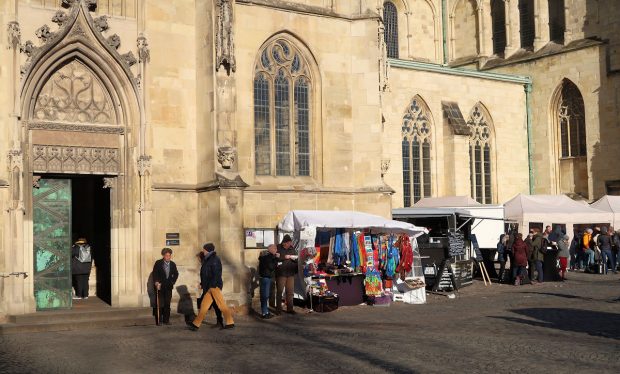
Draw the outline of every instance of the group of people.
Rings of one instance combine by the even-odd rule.
[[[200,282],[202,294],[199,300],[199,312],[193,321],[186,322],[190,330],[195,331],[199,329],[209,309],[213,307],[216,314],[217,324],[223,329],[229,329],[235,327],[231,311],[227,306],[222,293],[223,284],[222,275],[222,263],[216,252],[214,243],[206,243],[199,255],[201,261]],[[170,306],[173,288],[178,278],[179,274],[175,263],[171,260],[172,251],[169,247],[161,250],[162,259],[155,262],[152,274],[157,296],[157,304],[154,310],[157,325],[170,325]]]
[[[617,255],[620,248],[620,230],[614,233],[606,227],[589,229],[582,233],[576,233],[571,243],[568,236],[558,227],[554,232],[550,226],[546,226],[543,232],[536,228],[531,230],[525,239],[521,233],[507,233],[500,236],[497,246],[498,259],[500,266],[498,277],[501,281],[506,279],[506,263],[509,262],[510,279],[516,285],[522,284],[526,274],[530,280],[540,283],[544,282],[545,276],[545,268],[550,269],[558,273],[561,281],[566,280],[567,270],[588,270],[592,265],[601,264],[605,275],[609,272],[617,273]],[[545,261],[552,262],[545,266]]]

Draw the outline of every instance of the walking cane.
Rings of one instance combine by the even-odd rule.
[[[158,290],[156,286],[156,302],[157,310],[156,315],[157,319],[156,324],[158,327],[160,323],[160,305],[159,292],[159,288]]]

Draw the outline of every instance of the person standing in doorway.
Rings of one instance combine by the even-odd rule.
[[[72,261],[71,266],[73,286],[75,290],[75,295],[72,299],[88,299],[89,293],[89,279],[92,266],[92,257],[91,248],[86,239],[81,236],[73,245],[71,249]]]
[[[158,326],[162,324],[170,325],[170,306],[173,288],[179,276],[176,265],[171,259],[173,251],[169,248],[163,248],[161,252],[162,258],[156,261],[153,268],[153,278],[156,290],[159,300],[159,314],[157,314],[157,310],[155,310],[155,316],[160,318],[155,322]]]
[[[269,313],[268,304],[272,280],[274,276],[275,271],[279,255],[277,252],[277,246],[273,244],[268,246],[267,250],[261,252],[259,256],[259,262],[260,290],[261,314],[262,319],[269,319],[273,315]]]
[[[291,314],[295,314],[293,302],[294,302],[294,278],[298,271],[297,254],[293,247],[291,238],[288,234],[283,236],[283,240],[278,248],[279,259],[276,270],[276,284],[277,288],[276,299],[276,314],[281,314],[282,310],[282,294],[285,290],[287,309],[287,313]]]
[[[234,323],[231,311],[227,306],[222,293],[223,282],[222,277],[222,264],[220,259],[215,252],[215,247],[213,243],[207,243],[203,246],[204,258],[201,268],[201,286],[203,290],[203,295],[199,313],[193,322],[189,321],[187,323],[190,330],[194,331],[198,330],[208,311],[213,303],[217,304],[222,313],[226,323],[222,329],[229,329],[234,328]]]

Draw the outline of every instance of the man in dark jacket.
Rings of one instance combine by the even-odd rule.
[[[201,284],[204,294],[198,315],[193,322],[187,322],[189,328],[193,331],[197,330],[206,316],[209,309],[213,303],[217,304],[224,317],[226,324],[223,328],[225,329],[234,328],[234,323],[231,311],[227,306],[222,293],[223,282],[222,277],[222,264],[220,259],[216,254],[214,244],[208,243],[203,246],[203,252],[205,256],[202,263],[201,270]]]
[[[72,280],[75,291],[75,295],[72,299],[88,299],[89,291],[89,278],[92,266],[92,254],[90,246],[85,238],[79,238],[71,248],[71,252],[72,258],[71,262]]]
[[[532,251],[531,258],[535,263],[537,273],[537,277],[538,283],[542,283],[544,280],[544,275],[543,271],[544,263],[544,248],[546,239],[543,236],[538,229],[534,229],[534,235],[532,239]]]
[[[612,251],[612,237],[609,235],[607,227],[602,227],[601,232],[597,239],[597,245],[601,252],[602,262],[604,266],[604,271],[606,275],[610,268],[613,273],[617,273],[616,269],[616,259]]]
[[[282,242],[278,248],[279,260],[276,269],[276,284],[277,288],[276,299],[276,314],[280,314],[282,310],[282,294],[285,289],[287,308],[287,313],[292,314],[296,314],[293,307],[294,289],[294,278],[298,271],[297,254],[292,245],[292,238],[288,235],[284,235]]]
[[[159,320],[156,320],[156,324],[159,325],[163,324],[170,325],[170,306],[174,284],[176,283],[179,274],[175,263],[171,261],[172,251],[170,248],[163,248],[161,252],[162,258],[156,261],[153,268],[153,278],[159,299]],[[157,319],[157,311],[155,307],[155,315]]]
[[[267,250],[261,252],[259,256],[259,268],[258,270],[260,278],[260,290],[261,312],[262,319],[268,319],[273,316],[269,313],[268,304],[272,280],[276,268],[277,262],[279,256],[276,245],[272,244],[268,248]]]

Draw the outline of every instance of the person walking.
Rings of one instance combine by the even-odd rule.
[[[72,281],[75,292],[74,300],[81,299],[88,299],[89,295],[89,281],[92,265],[92,249],[85,238],[81,237],[71,246],[71,254],[72,258],[71,263]]]
[[[261,252],[259,256],[259,269],[258,269],[260,280],[260,291],[261,313],[261,318],[266,319],[272,318],[272,314],[269,312],[268,305],[270,294],[271,286],[277,264],[279,253],[277,253],[277,246],[273,244],[268,246],[267,250]]]
[[[281,314],[282,310],[282,294],[284,290],[285,292],[287,308],[287,313],[291,314],[295,314],[293,302],[294,294],[294,280],[295,276],[298,272],[297,254],[292,245],[292,239],[288,234],[283,236],[283,240],[278,248],[279,260],[276,269],[276,284],[277,288],[276,299],[276,314]]]
[[[512,247],[513,254],[515,263],[513,269],[512,275],[514,280],[514,285],[521,285],[523,277],[526,273],[526,267],[528,264],[528,258],[529,258],[527,246],[523,240],[523,237],[521,233],[517,233]]]
[[[157,305],[154,311],[156,319],[156,323],[158,326],[162,324],[170,325],[170,307],[173,289],[179,275],[176,264],[171,259],[173,251],[169,248],[163,248],[161,252],[162,258],[155,262],[152,273],[158,299],[159,313],[157,313]]]
[[[557,241],[559,262],[560,262],[560,275],[562,281],[566,280],[566,273],[567,269],[568,261],[571,256],[569,246],[569,236],[565,234],[561,239]]]
[[[601,232],[597,239],[597,245],[601,252],[601,256],[605,274],[608,274],[610,268],[614,274],[617,273],[616,268],[616,261],[615,257],[612,252],[612,239],[608,232],[608,227],[602,227]]]
[[[540,232],[536,229],[534,229],[534,235],[532,239],[532,259],[535,263],[536,270],[537,274],[537,279],[538,283],[544,283],[544,275],[543,271],[544,263],[544,247],[546,240]]]
[[[222,275],[222,264],[220,259],[215,252],[215,247],[213,243],[206,243],[203,247],[204,257],[201,268],[201,286],[203,290],[203,296],[199,312],[193,322],[189,321],[187,323],[190,330],[197,331],[211,306],[214,302],[218,306],[222,313],[226,323],[222,329],[230,329],[234,327],[234,323],[231,311],[227,306],[222,293],[223,284]]]

